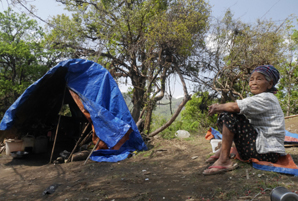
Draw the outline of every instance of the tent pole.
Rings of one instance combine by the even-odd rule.
[[[49,163],[50,163],[52,162],[52,158],[55,147],[57,137],[59,125],[60,125],[61,115],[61,113],[59,115],[58,124],[57,124],[55,136],[53,145],[50,159]],[[66,83],[65,86],[63,95],[62,104],[60,109],[60,113],[61,111],[64,103],[65,94],[66,90]]]
[[[84,163],[84,166],[88,160],[93,152],[94,152],[95,149],[98,145],[100,141],[100,138],[99,138],[96,144],[93,148],[89,155]]]
[[[90,138],[93,133],[93,131],[91,130],[80,143],[79,146],[81,146]]]
[[[73,154],[78,145],[82,138],[87,129],[90,124],[90,122],[88,122],[88,123],[85,127],[82,133],[81,134],[81,135],[76,144],[69,156],[66,162],[69,162],[71,157]]]

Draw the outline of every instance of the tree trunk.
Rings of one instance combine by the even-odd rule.
[[[292,94],[288,93],[287,106],[286,116],[289,116],[290,114],[290,103],[291,95]]]
[[[144,129],[146,134],[148,134],[150,130],[151,121],[152,117],[153,108],[151,103],[149,103],[149,104],[146,108],[145,122]]]
[[[136,76],[132,78],[132,83],[134,88],[133,91],[132,101],[133,105],[132,116],[135,122],[137,122],[139,118],[141,110],[142,110],[143,106],[143,101],[145,89],[145,79]]]

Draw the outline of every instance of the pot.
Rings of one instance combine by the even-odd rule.
[[[298,196],[297,194],[290,191],[284,187],[277,187],[272,190],[270,195],[271,201],[298,201]]]

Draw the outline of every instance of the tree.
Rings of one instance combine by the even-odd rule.
[[[283,110],[286,116],[293,114],[298,114],[298,106],[297,108],[298,100],[298,66],[297,59],[298,53],[297,55],[298,46],[297,48],[298,40],[297,35],[297,30],[291,30],[293,26],[288,26],[288,31],[285,36],[285,40],[284,44],[286,48],[284,59],[280,66],[280,71],[281,77],[278,86],[279,91],[276,93],[279,99]]]
[[[41,27],[38,26],[36,21],[29,19],[26,15],[13,12],[9,7],[8,10],[0,14],[0,118],[8,108],[28,86],[43,75],[48,70],[47,64],[50,65],[54,61],[47,61],[43,55],[45,55],[42,43],[44,33]]]
[[[144,114],[146,115],[145,120],[146,130],[149,130],[152,112],[157,101],[164,97],[166,90],[166,82],[169,77],[174,74],[178,75],[184,85],[185,85],[184,78],[191,75],[186,72],[193,70],[198,71],[197,66],[189,66],[190,57],[196,52],[194,50],[199,48],[204,45],[203,41],[204,35],[208,27],[209,7],[207,3],[202,0],[197,1],[193,0],[179,0],[175,1],[165,0],[129,0],[121,1],[117,0],[111,1],[81,0],[59,0],[58,2],[65,4],[68,10],[73,12],[72,18],[64,15],[55,16],[50,23],[55,26],[46,39],[52,44],[51,48],[70,49],[75,57],[81,57],[90,59],[99,63],[109,70],[114,78],[129,78],[133,86],[132,95],[133,108],[132,115],[136,122]],[[184,87],[185,97],[182,103],[172,118],[167,124],[170,124],[178,115],[182,108],[190,98],[186,86]]]
[[[284,41],[285,26],[286,22],[283,22],[280,26],[270,21],[264,21],[258,20],[257,24],[247,24],[234,20],[232,13],[228,10],[222,20],[215,24],[215,26],[208,39],[209,49],[206,51],[205,64],[210,71],[211,71],[210,76],[199,77],[197,81],[206,85],[213,90],[222,94],[222,102],[234,101],[238,98],[244,98],[249,94],[248,83],[248,78],[253,69],[258,66],[261,65],[271,64],[279,68],[279,65],[283,59],[285,47],[283,43]]]

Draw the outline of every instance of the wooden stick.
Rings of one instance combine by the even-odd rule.
[[[69,162],[71,157],[72,157],[72,156],[78,145],[81,140],[81,139],[83,136],[85,132],[90,124],[90,122],[88,122],[88,123],[85,127],[81,134],[81,135],[76,144],[69,156],[66,162]]]
[[[81,139],[83,136],[86,130],[90,124],[90,122],[88,122],[88,123],[85,127],[81,134],[81,135],[76,144],[69,156],[67,160],[67,162],[69,162],[71,157],[76,149],[78,145],[81,140]]]
[[[290,118],[297,117],[298,115],[293,115],[284,117],[286,119]]]
[[[79,145],[80,146],[81,146],[89,139],[93,132],[92,129],[85,137],[81,142]]]
[[[66,90],[66,86],[65,84],[64,92],[63,96],[62,103],[59,114],[58,125],[57,123],[56,131],[55,135],[54,142],[52,149],[52,151],[49,163],[53,162],[52,161],[52,158],[55,147],[57,137],[59,125],[60,125],[61,115],[61,111],[63,107],[64,103],[65,94]]]
[[[93,152],[94,152],[95,149],[98,145],[100,141],[100,138],[99,138],[96,144],[93,148],[89,155],[84,163],[84,166],[88,160]]]

